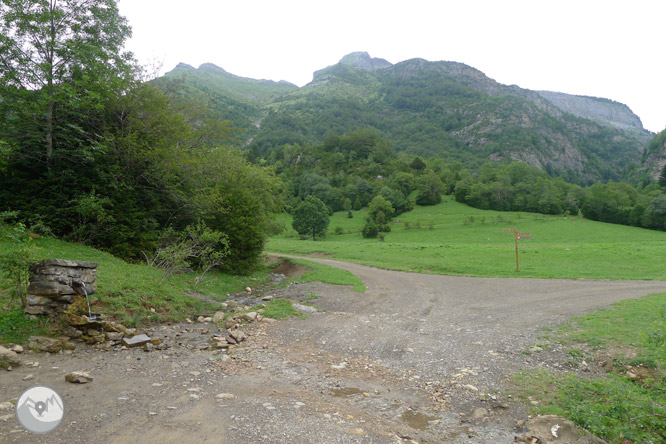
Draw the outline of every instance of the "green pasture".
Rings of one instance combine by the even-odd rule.
[[[392,229],[383,239],[365,239],[361,236],[366,210],[354,211],[351,220],[345,212],[333,213],[326,237],[315,241],[301,238],[291,227],[291,218],[284,214],[281,221],[288,227],[285,232],[270,239],[265,249],[274,252],[306,255],[315,253],[329,255],[334,258],[389,269],[439,274],[502,277],[621,279],[666,280],[666,232],[591,221],[578,216],[550,216],[538,214],[479,210],[457,202],[447,195],[442,204],[428,207],[417,206],[413,211],[398,216],[391,224]],[[500,231],[513,228],[531,234],[531,239],[519,240],[520,273],[516,272],[514,234]]]

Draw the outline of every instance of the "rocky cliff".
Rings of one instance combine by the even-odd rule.
[[[336,67],[351,67],[358,70],[368,70],[372,71],[387,68],[393,66],[391,63],[384,59],[378,58],[373,58],[366,52],[354,52],[345,56],[336,64],[314,72],[313,77],[313,83],[319,83],[329,80],[335,76]]]
[[[607,99],[583,96],[571,95],[557,92],[545,91],[536,91],[544,98],[563,111],[584,118],[623,129],[644,131],[642,123],[639,117],[633,113],[627,105]]]
[[[653,179],[658,179],[662,170],[666,164],[666,129],[653,138],[648,144],[645,151],[643,162],[644,171],[647,171]]]

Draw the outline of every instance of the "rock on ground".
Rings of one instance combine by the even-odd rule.
[[[83,384],[90,382],[94,379],[87,373],[82,371],[76,371],[71,373],[70,373],[65,376],[65,380],[70,383]]]

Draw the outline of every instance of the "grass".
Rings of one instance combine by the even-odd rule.
[[[565,326],[558,331],[560,343],[568,344],[585,343],[595,348],[629,349],[637,351],[641,357],[648,358],[658,363],[659,367],[666,368],[666,293],[662,293],[635,300],[626,300],[613,304],[611,308],[598,311],[588,315],[574,318]]]
[[[666,280],[666,270],[663,259],[666,254],[666,232],[656,231],[591,221],[578,217],[548,216],[539,214],[487,211],[477,209],[455,202],[451,196],[445,196],[444,203],[426,208],[418,205],[413,211],[400,215],[391,225],[392,231],[386,234],[384,241],[362,238],[361,233],[367,210],[354,211],[351,220],[344,211],[332,214],[327,237],[317,241],[303,240],[291,229],[269,240],[267,250],[282,253],[306,255],[316,253],[328,254],[333,258],[389,269],[437,274],[502,277],[618,279]],[[519,241],[520,272],[516,273],[514,235],[500,230],[512,228],[532,233],[532,238]],[[291,220],[288,215],[282,215],[280,221],[290,228]]]
[[[195,275],[188,273],[172,276],[162,282],[163,274],[161,270],[141,264],[130,264],[101,251],[78,244],[65,242],[50,238],[42,238],[35,241],[36,247],[36,260],[54,258],[98,262],[97,291],[94,295],[93,311],[109,315],[129,326],[136,325],[147,322],[180,321],[191,315],[214,310],[214,305],[191,296],[195,291],[215,300],[224,301],[229,293],[240,291],[250,285],[254,286],[268,280],[267,270],[261,270],[251,276],[235,276],[212,272],[207,275],[197,287],[194,283]],[[27,320],[19,321],[16,303],[10,305],[8,288],[9,284],[0,279],[0,326],[14,325],[14,333],[8,335],[4,328],[0,328],[0,341],[9,342],[25,342],[30,333],[35,334],[43,328]],[[0,249],[12,248],[9,242],[0,238]]]
[[[562,415],[596,435],[614,444],[627,440],[634,442],[666,442],[666,292],[636,300],[622,301],[607,309],[574,319],[556,333],[555,339],[566,346],[572,346],[568,353],[574,361],[582,359],[586,353],[577,346],[584,344],[589,348],[601,350],[622,350],[626,354],[635,355],[634,359],[615,351],[613,372],[604,377],[582,378],[574,374],[560,375],[543,370],[524,372],[515,375],[512,382],[517,396],[526,401],[538,401],[533,413]],[[626,376],[627,365],[638,366],[651,370],[653,376],[636,382]]]
[[[25,316],[22,309],[13,309],[4,312],[0,312],[0,343],[11,343],[20,344],[27,343],[29,337],[33,335],[43,335],[49,332],[48,324],[43,320],[32,319]]]
[[[304,318],[305,314],[297,311],[293,308],[291,300],[283,298],[279,298],[270,301],[265,304],[265,307],[263,312],[263,316],[275,319],[282,319],[293,316],[298,317]]]
[[[336,285],[345,285],[352,286],[355,291],[361,293],[365,292],[366,288],[362,280],[352,273],[338,268],[315,262],[304,260],[288,258],[290,259],[286,259],[295,264],[304,266],[310,269],[303,274],[286,280],[284,285],[294,282],[321,282]]]

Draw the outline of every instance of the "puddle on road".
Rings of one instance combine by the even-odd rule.
[[[424,413],[416,412],[412,410],[407,410],[401,415],[401,419],[410,427],[417,430],[425,430],[428,426],[430,421],[434,421],[440,418],[425,415]]]
[[[344,397],[348,397],[361,394],[364,393],[358,388],[352,387],[348,387],[346,388],[339,388],[331,389],[331,394],[333,397],[337,397],[341,398]]]

